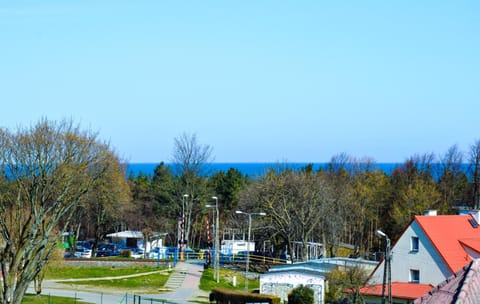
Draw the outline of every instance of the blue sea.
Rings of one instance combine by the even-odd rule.
[[[230,168],[234,168],[240,171],[243,175],[248,176],[253,178],[261,176],[270,169],[276,169],[289,168],[298,169],[308,165],[311,163],[288,163],[284,164],[276,163],[211,163],[206,166],[206,175],[211,175],[221,171],[227,172]],[[127,176],[133,175],[137,176],[141,174],[153,176],[154,170],[160,163],[131,163],[127,165]],[[378,163],[373,165],[373,167],[385,172],[390,175],[391,171],[400,163]],[[315,171],[321,168],[325,168],[328,163],[313,163],[313,167]],[[167,166],[171,166],[171,164],[166,164]]]

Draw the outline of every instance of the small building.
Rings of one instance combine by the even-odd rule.
[[[359,259],[343,258],[324,258],[311,261],[282,265],[273,267],[266,273],[260,275],[260,293],[274,295],[279,297],[284,301],[288,301],[288,293],[293,289],[301,285],[303,285],[313,289],[315,298],[314,303],[319,304],[323,304],[325,295],[325,279],[326,275],[335,269],[345,267],[351,267],[362,266],[367,271],[372,271],[377,262]]]
[[[221,245],[220,252],[225,255],[235,255],[242,251],[255,251],[255,242],[253,241],[249,242],[245,240],[222,240]]]
[[[163,247],[162,237],[167,234],[163,233],[158,233],[154,231],[153,236],[150,237],[150,241],[144,244],[144,234],[140,231],[135,231],[127,230],[119,232],[107,234],[107,237],[111,238],[113,244],[117,244],[121,248],[141,248],[145,250],[145,252],[150,252],[152,248],[157,247]]]
[[[308,287],[314,290],[314,303],[320,304],[324,303],[325,285],[325,273],[313,270],[305,269],[293,269],[289,270],[280,271],[273,273],[268,272],[262,275],[260,281],[260,293],[278,296],[284,301],[288,301],[288,293],[295,288],[301,285]]]

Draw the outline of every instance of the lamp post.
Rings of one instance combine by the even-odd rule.
[[[180,261],[183,261],[184,259],[184,252],[185,234],[185,199],[188,198],[189,195],[187,194],[183,194],[182,203],[182,211],[181,228],[181,232],[180,251]]]
[[[391,262],[390,243],[390,239],[385,233],[380,230],[376,230],[375,234],[376,234],[377,237],[385,238],[386,240],[385,254],[384,263],[384,272],[383,276],[382,295],[382,304],[386,304],[386,298],[385,293],[387,282],[388,280],[388,304],[392,304],[392,296],[391,273]]]
[[[215,205],[206,205],[207,208],[210,208],[215,207],[216,218],[215,223],[215,250],[214,271],[214,276],[216,279],[217,283],[219,283],[219,216],[218,201],[218,197],[214,196],[211,198],[215,200]]]
[[[249,257],[250,247],[249,249],[250,243],[251,227],[252,219],[252,215],[264,216],[267,214],[263,212],[255,213],[250,213],[237,210],[235,214],[243,214],[248,216],[248,232],[247,251],[246,261],[245,280],[245,290],[248,291],[248,281],[249,261]]]

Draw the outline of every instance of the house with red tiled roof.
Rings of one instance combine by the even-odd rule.
[[[446,304],[453,304],[457,303],[468,304],[478,304],[480,301],[480,259],[477,259],[463,267],[460,271],[448,278],[437,286],[429,291],[429,292],[416,299],[413,303],[416,304],[435,304],[439,303]]]
[[[392,288],[392,302],[397,304],[408,304],[413,303],[414,300],[424,295],[432,289],[434,285],[426,284],[422,284],[399,282],[392,282],[391,286]],[[382,296],[382,290],[383,284],[378,284],[374,285],[366,286],[360,289],[360,293],[362,296],[363,302],[367,304],[374,303],[380,303]]]
[[[463,215],[436,215],[435,211],[423,216],[414,216],[392,248],[391,269],[391,282],[399,282],[436,285],[453,275],[474,259],[480,258],[480,241],[479,214],[478,211]],[[369,284],[383,284],[384,261],[381,261],[372,273]]]

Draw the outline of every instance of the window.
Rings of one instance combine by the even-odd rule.
[[[410,282],[413,283],[419,283],[420,281],[420,272],[419,270],[411,269],[410,272]]]
[[[418,252],[419,250],[419,241],[418,237],[412,236],[411,239],[411,252]]]

